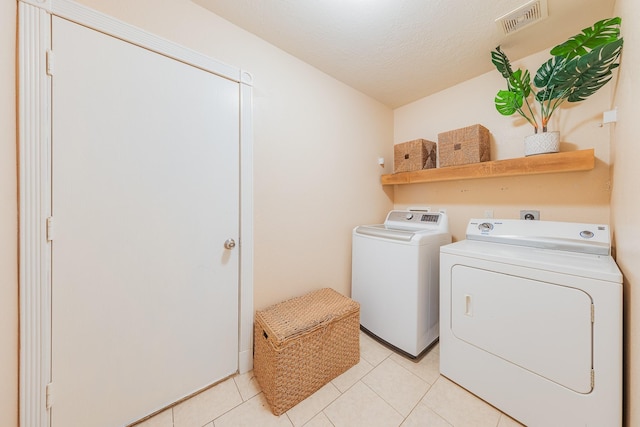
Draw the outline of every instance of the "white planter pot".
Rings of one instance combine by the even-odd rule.
[[[525,137],[524,142],[524,152],[525,156],[529,156],[539,154],[559,152],[559,145],[560,143],[558,130],[551,132],[544,132],[538,133]]]

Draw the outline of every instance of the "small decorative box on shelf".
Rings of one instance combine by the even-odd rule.
[[[438,134],[439,164],[440,167],[445,167],[490,161],[490,135],[489,130],[480,124],[474,125]]]
[[[436,143],[423,139],[418,139],[394,145],[394,173],[414,171],[418,170],[436,168],[436,154],[437,150]]]

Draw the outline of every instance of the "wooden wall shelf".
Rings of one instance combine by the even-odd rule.
[[[422,183],[457,180],[541,174],[551,173],[584,171],[591,170],[595,167],[594,149],[538,155],[528,157],[491,161],[464,165],[391,174],[381,175],[381,184],[386,185]]]

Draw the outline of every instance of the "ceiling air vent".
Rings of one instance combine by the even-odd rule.
[[[509,35],[514,33],[547,17],[548,15],[547,4],[547,0],[533,0],[495,20],[496,24],[500,27],[505,35]]]

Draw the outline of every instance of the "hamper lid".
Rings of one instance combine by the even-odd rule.
[[[277,340],[282,341],[317,328],[352,313],[359,308],[359,304],[351,299],[342,295],[331,288],[324,288],[305,295],[280,302],[256,313],[256,318],[268,331],[270,336],[274,335]]]

